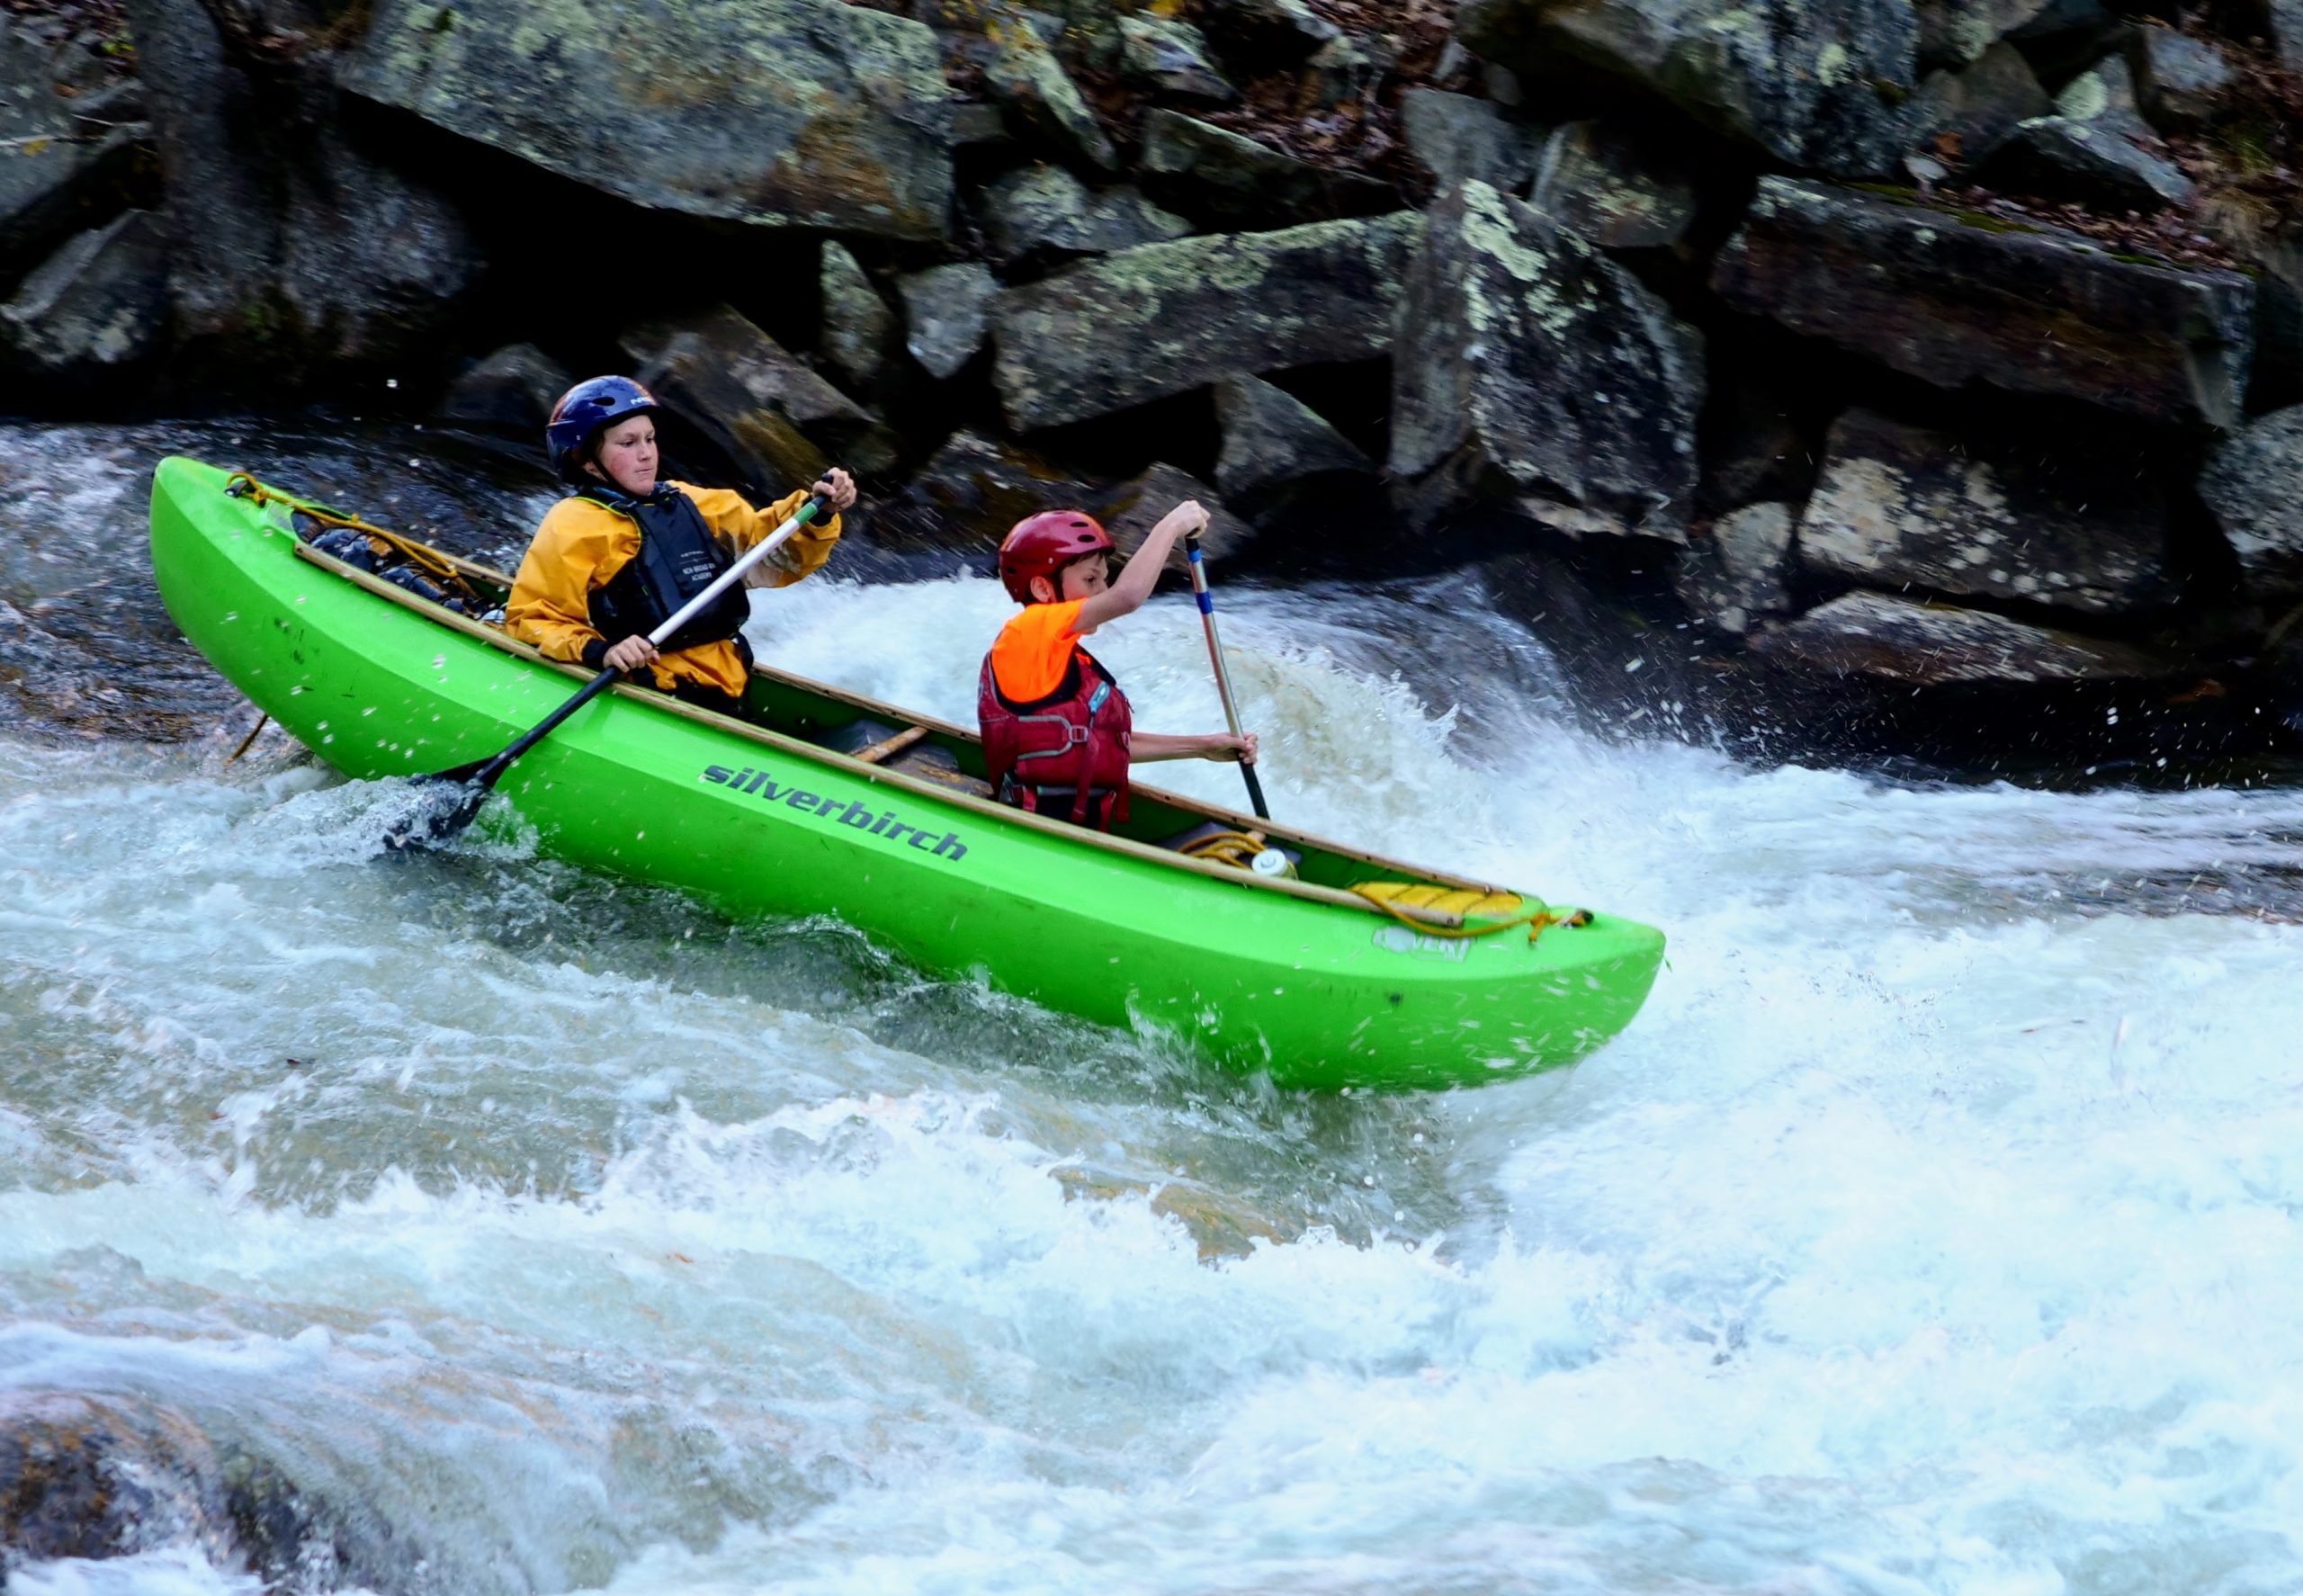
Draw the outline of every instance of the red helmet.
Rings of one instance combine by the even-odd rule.
[[[1098,521],[1080,511],[1060,510],[1035,514],[1017,524],[1000,545],[998,562],[1000,577],[1008,593],[1019,603],[1033,603],[1030,580],[1042,576],[1055,585],[1062,569],[1079,559],[1115,550],[1114,539]]]

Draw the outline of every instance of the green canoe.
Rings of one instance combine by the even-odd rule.
[[[1634,921],[1553,908],[1143,787],[1123,835],[1104,836],[990,802],[971,731],[763,668],[748,694],[761,728],[619,684],[515,764],[498,788],[551,854],[587,866],[682,889],[741,915],[835,914],[932,972],[970,977],[1090,1021],[1176,1039],[1205,1057],[1287,1088],[1426,1089],[1476,1084],[1573,1062],[1629,1023],[1651,988],[1664,949],[1659,931]],[[357,778],[419,775],[493,755],[559,705],[589,674],[545,659],[490,625],[312,547],[318,506],[180,457],[157,468],[150,512],[154,571],[168,608],[188,640],[254,703],[332,766]],[[1177,851],[1187,836],[1253,831],[1298,858],[1295,877],[1267,878],[1216,858]],[[422,550],[477,614],[509,587],[503,574]]]

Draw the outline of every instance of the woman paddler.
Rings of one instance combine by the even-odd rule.
[[[979,686],[979,720],[990,779],[1002,802],[1106,829],[1127,819],[1130,763],[1191,758],[1253,763],[1258,750],[1254,734],[1162,735],[1134,731],[1130,704],[1109,672],[1080,642],[1103,624],[1134,613],[1148,601],[1178,538],[1207,525],[1207,511],[1187,499],[1161,518],[1113,582],[1107,564],[1116,545],[1100,523],[1076,509],[1042,513],[1017,524],[999,549],[999,573],[1010,596],[1026,607],[1007,623],[981,665]]]
[[[558,400],[545,436],[553,470],[573,491],[547,512],[519,569],[505,614],[508,631],[550,658],[632,673],[693,704],[739,715],[753,656],[740,631],[750,614],[747,588],[794,584],[825,565],[842,532],[838,512],[854,504],[856,491],[847,472],[834,468],[812,487],[757,511],[736,492],[659,480],[654,398],[635,381],[612,375],[578,383]],[[823,496],[836,514],[820,525],[808,525],[658,649],[647,635],[797,512],[811,492]]]

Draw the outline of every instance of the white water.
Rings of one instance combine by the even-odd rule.
[[[736,928],[678,900],[583,876],[505,844],[415,865],[372,857],[371,794],[272,754],[226,770],[216,748],[0,744],[0,1394],[68,1391],[156,1404],[289,1475],[383,1591],[1357,1592],[2295,1592],[2303,1566],[2303,926],[2241,916],[2151,913],[2158,883],[2303,866],[2303,806],[2293,791],[2064,795],[1743,768],[1684,746],[1602,741],[1569,728],[1531,640],[1446,583],[1383,595],[1223,593],[1223,609],[1274,807],[1320,829],[1654,920],[1672,935],[1671,964],[1632,1030],[1577,1070],[1441,1098],[1290,1098],[962,985],[925,982],[834,925]],[[755,637],[775,662],[963,720],[998,589],[964,578],[888,589],[818,582],[760,599]],[[1166,601],[1098,641],[1156,731],[1219,724],[1192,610]],[[184,1544],[18,1571],[11,1593],[250,1591],[229,1552]],[[1229,799],[1235,773],[1193,764],[1170,785]]]

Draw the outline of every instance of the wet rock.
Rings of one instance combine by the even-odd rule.
[[[2003,685],[2153,678],[2182,673],[2182,665],[2130,644],[2030,625],[1984,612],[1859,590],[1812,609],[1779,628],[1752,635],[1746,645],[1765,659],[1840,674],[1862,676],[1922,687],[1973,683]]]
[[[2135,89],[2146,115],[2155,126],[2173,132],[2205,127],[2223,114],[2227,96],[2237,78],[2223,51],[2213,43],[2152,23],[2139,23],[2135,31],[2132,56]]]
[[[1200,539],[1205,556],[1211,561],[1234,557],[1255,542],[1256,529],[1230,512],[1214,489],[1185,471],[1163,462],[1158,462],[1110,494],[1098,509],[1123,559],[1134,552],[1161,517],[1184,500],[1196,500],[1209,512],[1210,521]],[[1172,576],[1187,576],[1187,559],[1180,540],[1167,564]]]
[[[1402,93],[1399,107],[1402,132],[1411,157],[1432,179],[1436,189],[1445,189],[1464,179],[1475,179],[1502,190],[1519,190],[1535,175],[1544,131],[1512,119],[1490,100],[1429,88],[1410,87]]]
[[[2132,457],[2087,456],[2073,450],[1998,452],[1998,458],[1875,414],[1851,410],[1832,427],[1824,466],[1798,528],[1799,557],[1813,570],[1876,587],[1905,587],[2112,615],[2163,605],[2176,596],[2167,565],[2167,509],[2163,489]]]
[[[1457,16],[1456,34],[1474,53],[1516,71],[1557,70],[1562,57],[1581,60],[1668,99],[1696,117],[1786,164],[1847,177],[1887,173],[1901,152],[1901,104],[1916,84],[1918,24],[1909,0],[1465,0]]]
[[[1214,385],[1214,402],[1223,441],[1214,475],[1223,496],[1254,514],[1305,480],[1324,476],[1373,477],[1376,464],[1314,410],[1286,391],[1253,377],[1232,377]]]
[[[1994,44],[1963,70],[1931,73],[1913,101],[1908,132],[1909,144],[1965,169],[1979,166],[1999,150],[2025,121],[2052,113],[2053,103],[2021,52],[2010,44]]]
[[[189,1544],[217,1567],[246,1569],[271,1589],[407,1588],[412,1558],[329,1529],[325,1504],[313,1502],[277,1468],[229,1446],[217,1446],[184,1413],[125,1399],[36,1391],[13,1394],[0,1403],[0,1576],[22,1561],[75,1558],[100,1560]]]
[[[1555,129],[1543,148],[1528,202],[1608,249],[1666,247],[1682,239],[1698,212],[1698,200],[1692,179],[1664,153],[1638,137],[1628,121],[1606,120],[1573,122]]]
[[[2192,186],[2137,111],[2131,76],[2125,61],[2114,56],[2071,82],[2057,98],[2055,113],[2021,123],[1989,166],[1987,178],[2001,186],[2122,209],[2150,211],[2189,203]]]
[[[823,243],[820,262],[820,294],[821,304],[821,327],[817,354],[834,376],[858,393],[872,394],[881,388],[900,340],[899,320],[850,251],[833,240]]]
[[[1174,96],[1225,103],[1237,101],[1240,94],[1217,67],[1204,34],[1189,23],[1143,13],[1121,17],[1116,23],[1121,40],[1120,68],[1123,76],[1154,91]]]
[[[1788,578],[1797,516],[1790,505],[1770,502],[1750,505],[1722,517],[1711,527],[1711,537],[1682,551],[1674,572],[1674,587],[1691,613],[1715,631],[1739,636],[1761,618],[1787,613],[1793,605]]]
[[[570,0],[377,0],[366,40],[339,76],[350,91],[642,206],[751,224],[820,226],[869,236],[925,240],[945,235],[952,195],[951,139],[940,58],[932,31],[912,20],[824,0],[703,0],[651,10],[641,26],[621,8]]]
[[[962,430],[941,444],[901,491],[888,499],[874,522],[874,529],[896,539],[989,555],[1017,521],[1045,510],[1087,507],[1100,501],[1107,489],[1068,472],[1032,451]]]
[[[1919,59],[1925,66],[1959,67],[1977,60],[2012,32],[2037,19],[2047,7],[2048,0],[1916,0]]]
[[[1138,167],[1143,185],[1156,199],[1187,214],[1233,226],[1260,229],[1395,210],[1402,202],[1392,186],[1372,178],[1311,165],[1250,139],[1172,111],[1154,108],[1144,119]]]
[[[453,381],[435,413],[439,419],[454,426],[531,440],[540,439],[553,408],[575,381],[569,372],[533,345],[522,343],[501,347]]]
[[[481,263],[461,215],[443,199],[359,154],[338,130],[320,66],[260,69],[230,57],[207,9],[163,0],[127,0],[127,11],[151,109],[165,183],[173,321],[177,338],[221,367],[259,363],[274,390],[309,364],[376,364],[428,356]]]
[[[985,190],[982,203],[985,231],[994,259],[1005,265],[1037,256],[1100,255],[1187,236],[1193,229],[1187,221],[1151,203],[1131,185],[1093,193],[1064,168],[1043,162],[1008,174]]]
[[[2221,443],[2210,457],[2197,484],[2200,495],[2231,544],[2250,589],[2283,599],[2303,596],[2303,498],[2299,498],[2298,483],[2303,483],[2303,405],[2280,410],[2249,422]]]
[[[996,296],[991,313],[995,339],[994,379],[1010,426],[1024,431],[1109,413],[1234,375],[1375,357],[1391,347],[1404,265],[1422,229],[1420,215],[1403,212],[1375,219],[1323,223],[1274,232],[1194,238],[1125,251]]]
[[[1107,132],[1048,43],[1044,40],[1023,9],[999,0],[984,0],[981,6],[983,46],[978,56],[988,94],[1029,132],[1056,151],[1104,170],[1116,169],[1119,159]]]
[[[940,381],[955,376],[981,349],[987,331],[986,308],[1000,287],[988,267],[974,262],[963,262],[909,274],[896,280],[905,309],[907,350],[930,375]]]
[[[636,366],[633,374],[663,405],[730,456],[760,494],[776,496],[813,480],[832,462],[865,475],[884,471],[895,462],[894,440],[875,417],[840,392],[733,309],[723,306],[700,316],[639,324],[620,334],[619,344]]]
[[[60,1394],[13,1394],[0,1418],[0,1574],[15,1559],[106,1558],[130,1554],[207,1528],[210,1545],[220,1547],[221,1537],[207,1519],[200,1479],[221,1475],[212,1449],[190,1424],[172,1415],[158,1423],[112,1410],[87,1398]]]
[[[0,10],[0,267],[32,261],[77,228],[97,220],[103,205],[123,190],[150,135],[139,108],[118,92],[104,95],[77,83],[69,42],[49,40],[34,31],[31,18]],[[75,91],[69,97],[58,94],[59,86]]]
[[[1974,224],[1945,212],[1816,183],[1762,178],[1743,227],[1717,257],[1713,285],[1727,302],[1949,390],[1975,381],[2012,391],[2060,395],[2158,421],[2222,427],[2238,421],[2248,372],[2253,285],[2235,272],[2181,269],[2119,259],[2092,240],[2052,229],[2021,228],[1983,218]]]
[[[166,239],[156,217],[143,211],[130,211],[105,226],[76,238],[26,277],[11,302],[0,307],[0,339],[13,363],[52,381],[85,387],[141,364],[157,354],[164,339],[168,301]]]
[[[1662,300],[1579,234],[1485,184],[1466,182],[1435,202],[1427,213],[1429,236],[1411,264],[1394,366],[1390,468],[1423,514],[1488,505],[1510,508],[1558,532],[1634,534],[1684,541],[1684,517],[1696,488],[1695,423],[1703,391],[1701,337],[1672,317]]]
[[[1200,1261],[1252,1257],[1260,1244],[1286,1243],[1299,1239],[1310,1226],[1302,1215],[1278,1214],[1198,1182],[1175,1179],[1157,1185],[1106,1170],[1068,1164],[1049,1172],[1062,1188],[1066,1201],[1148,1197],[1152,1213],[1178,1221],[1193,1239]]]

